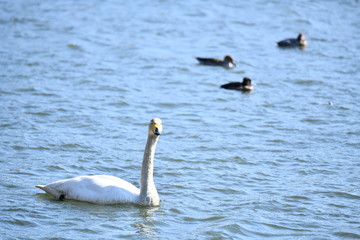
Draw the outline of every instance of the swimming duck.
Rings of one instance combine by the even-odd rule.
[[[307,42],[304,34],[300,33],[296,39],[295,38],[291,38],[287,39],[277,42],[278,46],[281,47],[305,47],[307,44]]]
[[[235,61],[233,57],[229,55],[226,55],[223,60],[215,58],[206,58],[196,57],[200,64],[204,65],[215,66],[222,66],[222,67],[230,69],[230,68],[234,68],[236,65]]]
[[[143,157],[140,180],[140,188],[138,188],[132,184],[122,179],[113,176],[105,175],[82,176],[53,182],[46,185],[37,185],[36,187],[41,189],[59,200],[69,199],[100,204],[131,203],[149,206],[155,206],[159,205],[160,201],[154,182],[153,175],[154,159],[155,151],[159,136],[162,131],[162,124],[160,118],[155,118],[150,121],[148,128],[148,137]]]
[[[231,90],[248,91],[252,91],[254,88],[251,83],[251,79],[246,77],[244,77],[243,80],[243,82],[232,82],[222,85],[221,84],[221,88],[223,88]]]

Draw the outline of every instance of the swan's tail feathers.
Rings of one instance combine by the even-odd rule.
[[[54,187],[50,187],[45,185],[37,185],[34,187],[36,187],[44,191],[48,194],[54,197],[60,199],[58,200],[63,200],[65,198],[65,194],[58,190],[53,188]]]
[[[46,186],[44,185],[38,185],[34,186],[45,191],[44,187]]]

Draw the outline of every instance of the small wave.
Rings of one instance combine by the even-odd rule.
[[[78,50],[82,50],[82,47],[79,45],[74,43],[70,43],[66,45],[68,46],[67,47],[71,49]]]
[[[22,92],[33,92],[38,91],[36,89],[31,87],[32,88],[21,88],[15,89],[15,91]]]
[[[209,217],[201,218],[188,217],[184,217],[184,221],[191,222],[208,222],[221,220],[225,218],[225,216],[213,216]]]
[[[3,95],[1,94],[8,95],[18,95],[13,92],[6,91],[2,90],[0,90],[0,94]]]
[[[256,26],[256,24],[252,22],[248,22],[236,20],[237,21],[233,21],[234,24],[238,24],[244,26],[251,26],[249,27],[253,26]]]
[[[40,96],[49,97],[58,96],[58,95],[53,93],[39,92],[40,93],[35,93],[32,95]]]
[[[264,225],[265,225],[272,228],[285,230],[298,231],[308,231],[310,230],[304,229],[294,228],[281,225],[275,224],[264,223]]]
[[[338,237],[353,239],[360,239],[360,235],[355,233],[347,232],[335,232],[334,235]]]
[[[112,102],[108,103],[109,106],[113,106],[117,107],[122,106],[129,106],[129,103],[128,103],[124,101],[118,101],[116,102]]]
[[[25,113],[30,115],[45,116],[50,116],[51,114],[47,112],[25,112]]]
[[[333,192],[334,195],[340,197],[350,199],[356,199],[360,200],[360,195],[354,194],[355,193],[343,192]]]
[[[330,191],[324,192],[321,191],[316,193],[323,194],[324,194],[328,196],[329,197],[339,197],[349,199],[354,199],[358,200],[360,199],[360,195],[356,193],[352,192],[335,191],[333,192],[334,191]]]
[[[77,231],[84,233],[87,233],[98,234],[98,232],[92,229],[86,228],[83,228],[79,229],[75,229],[73,230]]]
[[[301,122],[304,122],[316,124],[320,124],[324,123],[324,121],[319,119],[307,118],[303,119],[302,118]]]
[[[310,200],[308,197],[304,196],[296,195],[292,195],[294,196],[289,196],[288,198],[295,201],[302,200]]]
[[[319,85],[323,84],[323,82],[319,80],[298,80],[294,82],[299,85],[305,85],[310,86],[315,85]]]
[[[25,220],[14,219],[10,220],[6,220],[2,222],[9,224],[16,226],[27,227],[34,227],[38,225],[33,222],[27,221]]]

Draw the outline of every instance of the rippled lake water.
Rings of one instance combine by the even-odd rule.
[[[0,232],[1,239],[313,239],[360,239],[360,95],[359,91],[360,71],[360,5],[359,1],[173,1],[57,1],[20,0],[16,1],[0,1],[0,168],[1,205]],[[33,186],[80,175],[105,174],[117,176],[137,185],[149,119],[157,116],[163,120],[164,130],[158,145],[155,162],[155,179],[162,204],[156,209],[131,205],[98,205],[74,201],[56,201]],[[194,57],[221,57],[229,53],[237,60],[237,68],[232,70],[198,65]],[[256,89],[249,94],[221,89],[220,85],[233,81],[241,81],[244,76],[251,77]],[[279,49],[275,42],[288,37],[295,37],[302,31],[310,44],[304,49]]]

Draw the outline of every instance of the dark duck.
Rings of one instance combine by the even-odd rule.
[[[205,58],[197,57],[196,59],[198,60],[200,64],[204,65],[213,66],[222,66],[222,67],[230,69],[230,68],[234,68],[236,65],[234,58],[232,56],[226,55],[222,61],[222,59],[212,58]]]
[[[231,90],[235,90],[247,92],[251,91],[255,88],[252,86],[251,79],[246,77],[244,77],[242,82],[232,82],[222,85],[221,84],[221,88],[223,88]]]
[[[277,42],[278,46],[281,47],[305,47],[307,44],[307,42],[304,34],[300,33],[297,38],[291,38],[287,39]]]

